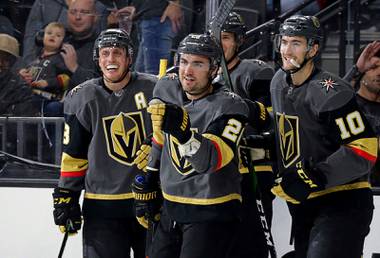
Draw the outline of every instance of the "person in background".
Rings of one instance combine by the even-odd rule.
[[[35,0],[31,9],[29,13],[27,21],[25,27],[25,32],[23,42],[23,47],[22,56],[26,63],[29,63],[36,59],[40,52],[35,42],[36,35],[43,30],[46,25],[52,22],[58,22],[68,26],[68,14],[67,14],[69,5],[76,0]],[[106,17],[107,19],[108,12],[105,6],[98,1],[95,1],[96,14],[99,18],[93,28],[95,30],[93,34],[97,35],[106,28],[107,24]],[[82,9],[86,12],[87,12],[87,9]]]
[[[179,0],[170,1],[164,0],[148,1],[150,0],[132,0],[129,5],[119,9],[111,14],[112,16],[116,17],[125,12],[131,13],[131,7],[133,7],[133,20],[137,22],[138,26],[138,53],[136,61],[135,68],[138,71],[158,75],[160,59],[165,59],[170,60],[171,56],[171,51],[173,39],[181,27],[183,16]]]
[[[359,54],[352,70],[347,73],[345,79],[351,82],[356,91],[356,98],[359,106],[371,125],[376,135],[380,137],[380,41],[374,41],[366,46]],[[380,159],[378,158],[371,174],[371,185],[378,187],[380,186]]]
[[[101,257],[125,258],[130,256],[131,247],[135,258],[145,258],[145,229],[136,222],[133,206],[134,202],[131,186],[135,176],[139,171],[133,162],[140,145],[143,141],[152,131],[150,119],[146,109],[151,98],[156,80],[155,76],[130,71],[133,57],[133,49],[129,36],[125,31],[117,29],[107,29],[100,34],[94,45],[94,60],[99,66],[102,73],[102,77],[89,80],[79,85],[69,92],[65,99],[64,111],[65,121],[61,171],[58,187],[54,191],[54,216],[55,222],[65,232],[76,233],[81,227],[83,210],[83,256],[91,258]],[[84,189],[84,197],[82,211],[79,202],[79,197]]]
[[[281,56],[281,69],[277,71],[271,83],[271,94],[275,126],[275,131],[279,174],[272,192],[287,202],[292,218],[292,233],[295,245],[295,258],[318,257],[328,258],[339,257],[356,258],[362,256],[365,237],[369,233],[373,212],[373,197],[368,178],[377,157],[378,140],[357,102],[354,90],[350,84],[338,77],[319,68],[314,61],[320,50],[320,44],[322,40],[320,24],[318,18],[311,16],[296,15],[288,18],[280,25],[279,32],[275,38],[275,48]]]
[[[13,37],[16,37],[15,29],[12,23],[6,16],[0,15],[0,33],[5,34],[7,34]]]
[[[38,115],[38,110],[33,103],[32,92],[29,86],[18,75],[16,65],[19,58],[19,44],[17,39],[7,34],[1,33],[0,36],[0,116],[34,116]]]
[[[19,73],[24,80],[33,88],[33,92],[36,96],[35,98],[40,100],[42,104],[44,115],[49,116],[63,116],[63,106],[55,103],[57,101],[61,101],[64,91],[66,90],[69,83],[69,78],[71,73],[66,66],[61,55],[61,50],[65,34],[65,29],[62,23],[52,22],[45,27],[44,33],[43,44],[44,46],[38,59],[34,61],[25,68],[21,69]]]
[[[245,24],[241,16],[235,12],[231,12],[222,27],[221,37],[221,41],[228,70],[231,81],[232,91],[241,97],[249,100],[248,103],[253,106],[252,113],[249,120],[249,124],[245,129],[244,135],[245,139],[251,135],[258,135],[264,131],[270,130],[270,119],[265,110],[264,104],[270,106],[270,82],[274,74],[274,69],[261,60],[253,59],[240,59],[239,54],[239,47],[244,43],[246,28]],[[234,248],[232,250],[231,257],[268,257],[268,250],[266,238],[264,230],[270,230],[272,215],[272,201],[274,197],[270,190],[273,185],[274,177],[270,160],[261,156],[258,161],[254,150],[251,154],[252,149],[242,140],[240,148],[241,155],[249,155],[249,160],[255,160],[254,163],[248,162],[248,166],[240,169],[242,174],[243,198],[243,214]],[[256,204],[256,199],[260,200],[264,208],[266,220],[263,224],[260,220],[260,216],[258,208]],[[254,110],[261,110],[259,116],[255,115]],[[222,74],[217,78],[222,79]],[[258,182],[257,186],[252,182]],[[245,149],[248,153],[243,153]],[[267,228],[263,229],[264,224]],[[256,119],[259,117],[263,119]]]
[[[62,55],[65,65],[71,71],[70,81],[67,89],[70,90],[81,83],[89,79],[97,77],[99,75],[97,65],[92,59],[93,53],[93,46],[98,34],[97,33],[95,28],[97,23],[98,15],[96,9],[96,0],[74,0],[69,5],[67,15],[67,25],[68,23],[67,31],[68,37],[66,42],[62,46]]]

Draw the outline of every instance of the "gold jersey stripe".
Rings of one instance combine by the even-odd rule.
[[[370,188],[371,186],[369,182],[356,182],[356,183],[341,185],[329,188],[324,190],[311,193],[308,199],[314,198],[331,193],[341,191],[349,190],[366,188]]]
[[[105,200],[118,200],[129,199],[133,199],[133,193],[114,194],[99,194],[86,192],[84,195],[84,198],[90,199]]]
[[[258,166],[254,166],[254,171],[257,172],[273,172],[272,166],[268,165],[256,165]]]
[[[242,198],[240,194],[234,193],[225,196],[214,198],[204,199],[187,197],[177,196],[168,194],[163,192],[163,197],[167,200],[180,203],[198,205],[206,205],[219,204],[227,202],[233,200],[237,200],[242,201]]]
[[[273,172],[272,166],[268,165],[256,165],[258,166],[254,166],[254,172],[270,172],[274,173]],[[248,168],[241,164],[239,168],[239,172],[242,174],[249,173],[249,172]]]
[[[61,170],[63,172],[69,172],[67,173],[74,172],[83,171],[87,169],[88,167],[88,160],[75,158],[64,152],[62,153]]]
[[[218,170],[226,165],[232,160],[234,156],[234,152],[233,151],[228,144],[225,143],[222,139],[215,135],[209,134],[203,134],[201,135],[210,140],[215,144],[218,151],[218,164],[216,170]]]
[[[348,147],[353,148],[355,152],[367,159],[373,162],[375,162],[378,154],[377,155],[378,147],[378,139],[375,137],[371,138],[364,138],[356,140],[347,144]]]

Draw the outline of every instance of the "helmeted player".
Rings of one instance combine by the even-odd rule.
[[[270,82],[274,74],[274,71],[272,67],[263,61],[256,59],[241,59],[238,54],[240,48],[245,41],[246,27],[242,17],[237,12],[231,12],[222,27],[221,38],[224,53],[228,68],[233,89],[234,92],[243,98],[246,98],[254,101],[258,101],[267,106],[270,106],[270,91],[269,93]]]
[[[250,146],[241,146],[239,151],[246,151],[241,155],[250,155],[250,159],[256,160],[247,167],[242,166],[240,170],[243,176],[242,184],[243,188],[243,203],[244,211],[242,217],[242,222],[239,233],[237,237],[235,246],[232,250],[230,255],[238,257],[268,257],[268,249],[265,234],[269,233],[272,215],[272,201],[274,197],[270,190],[273,185],[274,177],[272,167],[272,162],[266,157],[264,149],[258,147],[257,141],[252,141],[256,146],[255,150]],[[239,49],[244,43],[246,31],[246,27],[242,17],[237,12],[231,12],[222,27],[221,37],[221,41],[231,79],[232,91],[244,98],[252,101],[247,101],[250,106],[253,106],[253,111],[249,121],[249,125],[245,131],[245,136],[250,135],[258,135],[264,131],[270,130],[270,120],[263,104],[270,106],[270,82],[274,74],[273,68],[263,61],[255,59],[241,59],[238,55]],[[266,220],[260,222],[260,215],[256,206],[256,197],[262,203],[266,216]],[[268,228],[264,229],[269,232],[263,232],[263,225]],[[240,145],[247,145],[244,140]],[[257,155],[257,151],[261,151],[260,155]],[[259,109],[259,112],[255,112],[254,109]],[[258,187],[260,190],[254,189]],[[258,113],[262,115],[257,116]]]
[[[78,198],[84,189],[84,199],[82,208],[84,225],[83,232],[83,257],[130,257],[130,247],[134,252],[134,257],[145,258],[145,230],[136,221],[133,207],[134,199],[130,186],[139,170],[132,164],[139,146],[152,130],[150,118],[146,110],[148,103],[151,98],[156,80],[154,76],[130,71],[133,55],[133,49],[129,35],[125,31],[118,29],[109,29],[101,32],[95,43],[93,60],[98,64],[103,76],[98,78],[87,81],[71,90],[65,100],[64,106],[65,122],[61,171],[58,187],[54,191],[54,222],[64,230],[75,234],[81,227],[81,211]]]
[[[278,151],[279,177],[271,192],[287,201],[292,215],[296,257],[330,258],[335,257],[361,257],[365,237],[368,233],[373,211],[373,198],[367,178],[377,155],[377,141],[365,117],[359,109],[355,99],[355,93],[350,85],[336,76],[318,68],[313,59],[318,55],[322,39],[320,23],[316,17],[297,15],[287,19],[281,24],[279,33],[276,37],[276,48],[281,56],[282,67],[275,75],[271,84],[271,93]]]
[[[248,108],[242,99],[229,91],[225,91],[221,85],[212,83],[220,64],[221,50],[213,37],[207,34],[190,34],[179,43],[178,51],[179,77],[165,77],[157,82],[154,91],[154,98],[147,109],[151,114],[153,126],[153,144],[147,171],[154,177],[160,177],[163,200],[163,210],[153,240],[151,257],[157,258],[180,257],[202,258],[225,257],[229,248],[240,217],[241,201],[240,177],[236,148],[241,136],[247,118]]]

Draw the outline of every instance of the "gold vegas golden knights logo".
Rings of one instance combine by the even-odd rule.
[[[116,116],[112,116],[103,118],[103,126],[106,138],[107,148],[108,153],[112,158],[121,163],[128,165],[132,165],[135,155],[138,150],[140,145],[145,138],[146,137],[144,127],[144,123],[141,112],[133,112],[131,113],[121,113]]]
[[[278,128],[278,132],[283,164],[285,168],[289,167],[300,155],[299,131],[299,120],[297,116],[293,116],[277,113],[276,117]]]
[[[179,144],[178,140],[174,137],[170,136],[168,136],[169,142],[169,151],[173,165],[179,173],[185,175],[189,174],[194,171],[193,167],[191,166],[190,162],[188,162],[186,158],[181,156],[181,155],[178,148]]]

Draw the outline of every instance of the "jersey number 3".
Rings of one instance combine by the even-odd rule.
[[[356,111],[349,114],[344,118],[346,119],[340,118],[335,119],[335,121],[339,128],[341,133],[341,137],[343,140],[348,138],[352,135],[357,135],[361,133],[365,130],[365,126],[363,122],[362,118],[359,112],[357,111]]]

